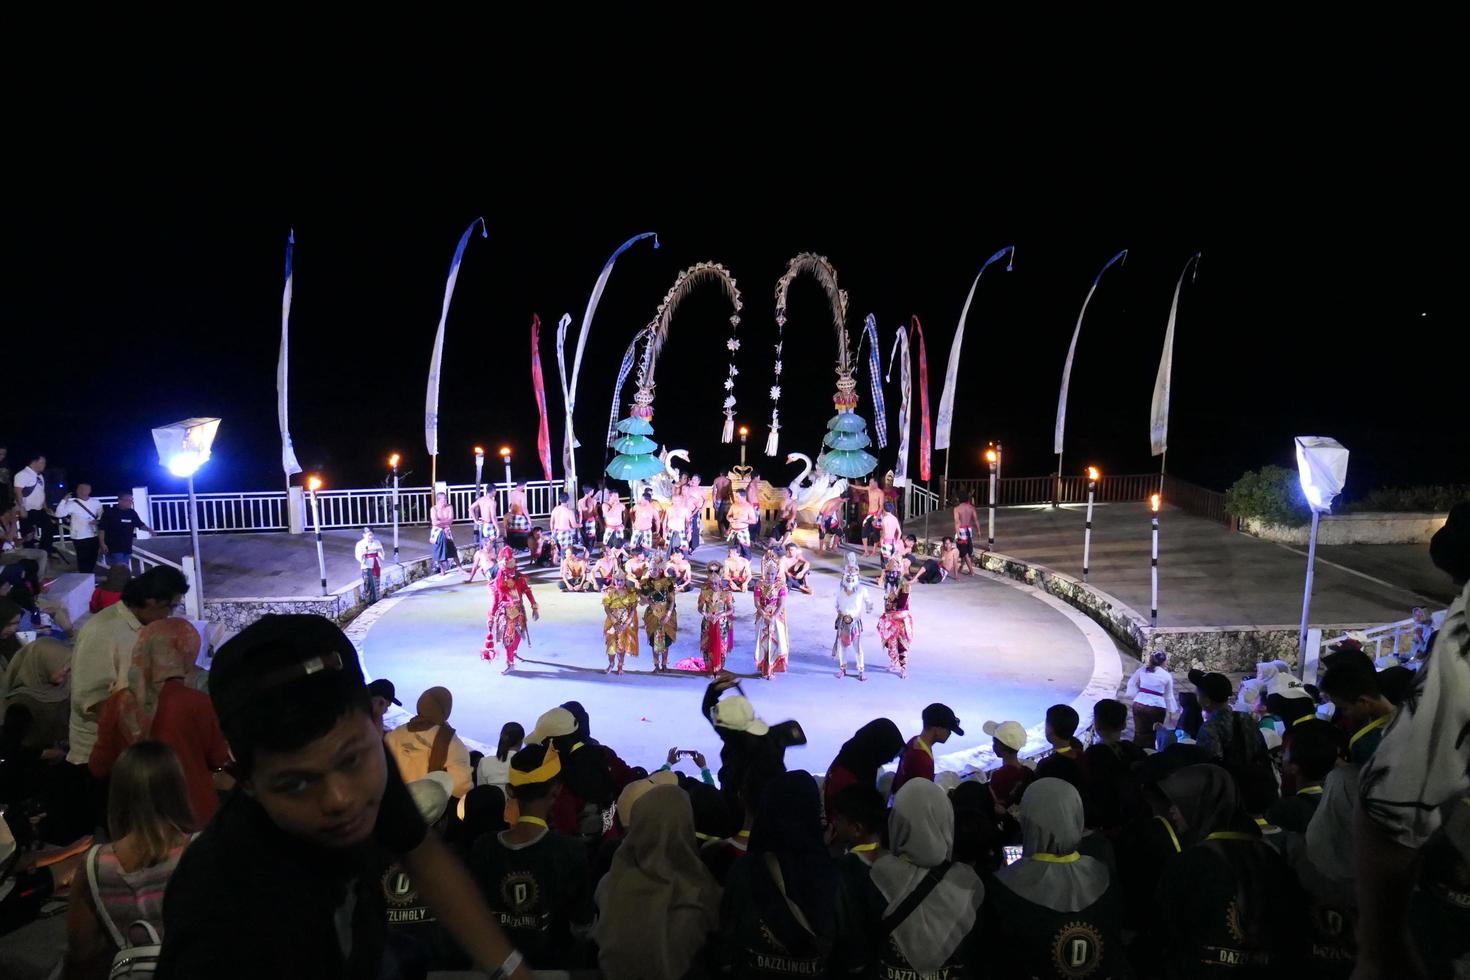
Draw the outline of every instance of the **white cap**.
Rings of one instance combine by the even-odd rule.
[[[1267,682],[1267,695],[1275,694],[1290,699],[1305,699],[1310,700],[1311,696],[1300,680],[1293,675],[1286,673],[1279,673]]]
[[[454,783],[452,777],[445,771],[434,771],[422,778],[408,783],[407,788],[422,818],[426,824],[432,825],[442,818],[452,796]]]
[[[743,732],[759,736],[767,734],[769,730],[768,725],[756,717],[753,705],[745,696],[735,695],[717,702],[710,712],[711,720],[716,727]]]
[[[549,710],[541,715],[531,733],[526,740],[526,744],[541,744],[549,738],[570,735],[577,731],[577,721],[570,711],[563,707],[557,707]]]
[[[1014,751],[1019,751],[1024,748],[1028,740],[1026,731],[1020,723],[1015,721],[1006,721],[1002,722],[988,721],[981,727],[984,734],[989,735]]]

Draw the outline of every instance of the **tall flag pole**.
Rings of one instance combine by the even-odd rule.
[[[1160,493],[1162,493],[1168,446],[1168,429],[1172,374],[1172,363],[1178,307],[1183,284],[1186,276],[1195,281],[1201,253],[1196,252],[1186,263],[1178,279],[1171,303],[1163,349],[1152,397],[1150,435],[1151,455],[1161,456],[1161,474]]]
[[[282,322],[277,374],[278,402],[278,420],[282,443],[282,462],[288,494],[291,486],[291,476],[303,472],[294,452],[294,447],[289,433],[288,414],[289,347],[288,330],[293,287],[293,268],[294,228],[288,234],[285,264],[285,280],[282,303]]]
[[[480,227],[482,238],[489,237],[484,220],[482,216],[470,224],[459,241],[453,256],[445,288],[440,317],[433,347],[427,385],[425,416],[425,429],[426,447],[431,457],[431,498],[437,483],[437,468],[439,416],[439,394],[443,347],[447,317],[465,249],[476,226]]]
[[[1060,389],[1054,436],[1054,453],[1057,457],[1057,474],[1056,491],[1053,506],[1060,505],[1064,436],[1068,393],[1070,378],[1081,327],[1089,304],[1102,277],[1109,268],[1116,263],[1125,262],[1128,250],[1124,249],[1109,259],[1096,276],[1088,291],[1076,322],[1064,367]]]

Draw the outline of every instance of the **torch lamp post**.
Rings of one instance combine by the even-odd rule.
[[[314,475],[307,478],[307,487],[310,495],[315,531],[315,540],[319,571],[321,594],[325,597],[328,593],[322,537],[322,533],[318,492],[322,485],[321,479]]]
[[[988,522],[987,551],[994,551],[997,483],[997,471],[1000,459],[1000,454],[998,448],[990,448],[986,450],[985,457],[989,469],[988,490]]]
[[[1084,537],[1084,550],[1082,566],[1082,575],[1084,584],[1088,579],[1090,560],[1090,543],[1093,525],[1093,511],[1096,487],[1101,474],[1098,468],[1094,466],[1089,466],[1086,471],[1088,483],[1087,488],[1088,492],[1086,517]]]
[[[1159,516],[1161,504],[1161,494],[1155,493],[1150,496],[1152,548],[1151,555],[1151,627],[1157,627],[1158,615],[1158,581],[1159,539]]]
[[[393,535],[393,558],[396,565],[399,561],[399,527],[400,523],[399,500],[399,470],[400,454],[394,453],[389,456],[388,462],[391,469],[393,482],[391,507],[392,511]]]
[[[505,473],[505,479],[508,493],[514,486],[512,479],[511,462],[511,448],[508,446],[501,446],[498,451],[503,461]]]
[[[740,441],[740,465],[743,467],[746,463],[746,453],[747,441],[749,430],[747,426],[741,425],[738,430]]]
[[[474,448],[475,472],[475,497],[477,501],[482,492],[482,475],[485,456],[485,449],[477,444]],[[472,526],[474,530],[474,538],[477,548],[481,546],[481,525],[477,517],[472,512]]]

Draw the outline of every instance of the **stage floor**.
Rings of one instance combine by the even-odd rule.
[[[941,766],[959,770],[988,762],[990,739],[980,731],[983,721],[1015,719],[1032,731],[1036,746],[1045,709],[1055,703],[1074,703],[1086,721],[1097,698],[1114,696],[1121,674],[1118,648],[1102,629],[1071,608],[1027,586],[996,577],[980,576],[912,587],[916,638],[906,681],[890,673],[875,628],[882,593],[870,587],[876,612],[865,620],[866,681],[838,680],[830,653],[839,561],[831,557],[814,560],[813,595],[792,594],[787,605],[791,652],[789,671],[771,681],[746,679],[742,687],[766,721],[799,720],[810,744],[787,752],[788,766],[822,772],[854,729],[876,717],[889,716],[908,737],[919,732],[921,709],[938,700],[952,706],[967,730],[940,749]],[[481,662],[488,595],[483,583],[464,584],[460,573],[423,580],[370,608],[349,628],[370,676],[392,679],[408,713],[390,715],[389,724],[408,719],[420,691],[440,684],[454,693],[453,725],[469,741],[494,745],[502,723],[515,720],[530,730],[540,712],[568,700],[579,700],[591,714],[592,734],[632,764],[657,769],[671,746],[703,750],[716,770],[719,740],[698,711],[707,681],[702,674],[653,674],[645,636],[640,638],[642,654],[622,676],[605,675],[599,596],[561,594],[549,569],[530,576],[542,612],[513,674],[502,674],[503,660]],[[752,598],[737,594],[736,646],[729,669],[754,673]],[[680,632],[669,661],[698,656],[696,593],[679,596]],[[697,556],[705,562],[723,554],[707,545]],[[871,583],[876,564],[864,562],[865,576]]]

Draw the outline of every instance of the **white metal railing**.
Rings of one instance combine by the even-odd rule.
[[[1366,640],[1364,651],[1375,659],[1388,653],[1399,654],[1408,652],[1413,647],[1415,628],[1421,625],[1411,618],[1390,623],[1377,625],[1353,632]],[[1349,633],[1323,638],[1319,646],[1319,657],[1326,656],[1330,646],[1349,638]],[[1432,613],[1428,626],[1431,633],[1441,627],[1447,614],[1447,609]],[[1367,644],[1373,645],[1370,651]]]
[[[904,489],[904,514],[906,518],[920,517],[938,510],[940,505],[939,495],[925,488],[918,486],[909,480]]]
[[[199,528],[201,532],[224,533],[241,531],[284,530],[288,528],[288,501],[285,491],[218,493],[196,494],[199,514]],[[189,531],[189,499],[187,494],[150,494],[148,523],[158,534],[181,534]]]

